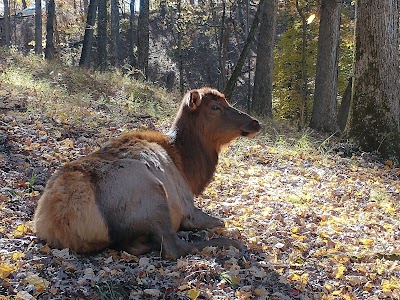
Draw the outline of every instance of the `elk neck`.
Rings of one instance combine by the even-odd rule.
[[[179,126],[175,123],[168,134],[172,145],[176,148],[181,158],[183,174],[187,181],[194,195],[200,195],[211,180],[216,169],[216,166],[218,162],[218,157],[219,149],[215,146],[197,131],[188,129],[184,126]]]

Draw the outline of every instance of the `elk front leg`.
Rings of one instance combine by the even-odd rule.
[[[243,248],[243,244],[238,241],[226,238],[218,238],[205,241],[193,242],[193,243],[181,240],[175,233],[170,232],[165,235],[159,235],[155,238],[161,243],[161,253],[164,258],[171,259],[176,259],[185,256],[189,254],[193,254],[197,253],[207,247],[218,247],[227,249],[232,246],[240,250]]]
[[[181,224],[181,229],[186,230],[198,230],[209,229],[217,227],[224,226],[224,222],[221,220],[217,218],[210,216],[199,209],[194,207],[193,208],[193,209],[188,215],[184,216],[182,221]]]

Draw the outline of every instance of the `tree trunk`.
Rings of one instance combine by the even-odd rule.
[[[245,62],[251,46],[254,36],[259,24],[259,17],[261,9],[260,8],[265,0],[261,0],[258,6],[257,11],[255,15],[248,35],[243,49],[232,73],[224,89],[224,93],[227,98],[231,98],[238,78]]]
[[[111,33],[113,45],[114,59],[114,66],[119,69],[120,63],[120,24],[119,5],[119,1],[117,0],[111,0]]]
[[[183,63],[182,44],[182,27],[179,25],[181,21],[181,1],[177,0],[178,20],[177,18],[178,44],[178,58],[179,78],[179,90],[181,95],[185,94],[184,93],[184,87],[183,68]]]
[[[358,143],[364,151],[379,151],[383,156],[400,160],[400,104],[399,55],[397,46],[398,38],[398,5],[397,0],[357,0],[356,35],[353,93],[349,119],[346,130],[346,137],[352,139]]]
[[[54,42],[54,35],[55,5],[55,1],[53,0],[49,0],[48,4],[47,5],[47,11],[46,32],[46,43],[45,54],[45,58],[50,60],[54,58],[55,51]]]
[[[348,80],[348,84],[344,92],[339,110],[337,120],[338,118],[338,123],[340,131],[343,132],[345,129],[348,118],[350,108],[351,100],[352,87],[352,83],[353,81],[351,76]]]
[[[98,43],[97,41],[98,51],[98,67],[100,71],[104,71],[106,70],[107,62],[107,0],[98,0],[98,18],[97,35]]]
[[[263,5],[261,13],[261,22],[259,32],[259,37],[257,49],[257,58],[255,75],[253,97],[252,110],[260,114],[268,117],[272,117],[272,99],[273,77],[274,46],[276,28],[277,12],[277,0],[266,0]]]
[[[129,55],[131,67],[136,65],[136,58],[134,49],[135,47],[135,41],[134,37],[135,27],[135,0],[130,0],[130,15],[129,20],[130,24],[129,29]]]
[[[148,74],[148,70],[149,48],[149,0],[140,0],[140,9],[138,23],[138,37],[137,41],[138,51],[138,69],[142,71],[145,78],[147,78]]]
[[[341,3],[336,0],[322,0],[321,5],[321,16],[319,28],[318,48],[315,83],[315,90],[312,117],[311,118],[310,127],[316,130],[332,133],[339,132],[337,121],[337,95],[338,73],[339,47],[339,35],[341,8]]]
[[[160,7],[160,15],[163,19],[166,16],[167,12],[167,6],[168,8],[167,0],[160,0],[159,9]]]
[[[89,4],[88,0],[83,0],[83,10],[86,17],[87,17],[88,14]]]
[[[91,0],[88,8],[87,19],[84,38],[82,51],[80,60],[79,65],[85,67],[89,67],[92,46],[93,40],[94,26],[96,18],[96,13],[98,4],[98,0]]]
[[[226,47],[225,47],[227,40],[227,36],[228,32],[226,29],[225,31],[226,4],[225,0],[223,0],[222,3],[222,14],[219,31],[218,47],[219,69],[218,87],[221,88],[221,86],[225,86],[226,82],[226,58],[227,60],[226,51]]]
[[[299,121],[298,128],[299,130],[303,128],[305,124],[305,122],[307,115],[307,100],[308,90],[307,83],[308,79],[307,70],[306,60],[307,38],[307,25],[306,17],[303,11],[303,8],[300,8],[298,0],[296,0],[296,8],[301,18],[302,22],[302,51],[301,68],[302,80],[303,84],[301,88],[301,93],[302,97],[300,106],[299,111]]]
[[[4,28],[5,42],[5,46],[8,47],[10,46],[11,39],[11,35],[10,16],[10,9],[9,2],[8,0],[4,0]]]
[[[39,55],[43,54],[42,53],[42,9],[41,0],[35,0],[35,53]]]
[[[26,0],[22,0],[22,8],[25,9],[27,8],[27,5]]]

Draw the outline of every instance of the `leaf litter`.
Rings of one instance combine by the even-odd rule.
[[[225,236],[241,240],[247,245],[244,250],[207,248],[200,253],[173,261],[162,259],[156,251],[139,257],[110,249],[90,255],[79,255],[67,249],[53,249],[35,237],[31,221],[36,204],[49,176],[64,163],[92,152],[110,138],[126,130],[154,128],[166,131],[172,115],[165,117],[161,114],[142,117],[136,115],[139,106],[129,107],[132,101],[119,95],[111,96],[106,108],[93,100],[85,104],[70,103],[63,98],[30,96],[23,109],[12,109],[12,95],[6,94],[8,106],[0,115],[0,299],[268,299],[400,299],[400,237],[399,205],[400,195],[399,170],[390,163],[381,161],[371,154],[362,153],[345,158],[332,151],[321,151],[318,147],[322,138],[311,132],[307,134],[311,142],[302,148],[297,143],[301,138],[296,133],[275,124],[267,125],[263,135],[253,140],[241,139],[233,143],[223,152],[214,180],[202,195],[196,199],[196,204],[209,213],[224,219],[227,227],[199,232],[180,233],[181,238],[192,240]],[[177,102],[171,101],[167,105],[173,112]],[[28,97],[26,92],[21,92],[20,98]]]

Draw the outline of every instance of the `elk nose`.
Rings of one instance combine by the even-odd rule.
[[[259,122],[257,120],[253,120],[250,124],[250,128],[251,128],[256,132],[260,131],[261,130],[261,126]]]

